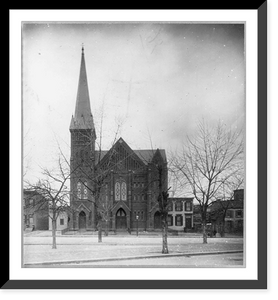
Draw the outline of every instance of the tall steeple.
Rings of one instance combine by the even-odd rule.
[[[82,45],[81,62],[75,109],[75,113],[72,117],[69,130],[71,135],[71,145],[70,168],[71,172],[70,181],[70,188],[71,192],[70,197],[70,204],[74,212],[78,212],[79,216],[73,215],[70,218],[70,223],[69,227],[72,229],[85,228],[90,230],[95,228],[95,212],[92,195],[93,185],[95,158],[95,143],[96,137],[93,118],[91,111],[89,93],[86,70],[84,53],[84,49]]]
[[[87,78],[85,62],[84,51],[84,47],[82,46],[81,62],[80,69],[79,81],[78,86],[76,102],[75,113],[72,117],[70,126],[70,130],[77,129],[94,129],[94,125],[93,118],[91,111],[89,93]]]

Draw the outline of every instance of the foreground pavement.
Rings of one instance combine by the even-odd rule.
[[[177,256],[173,255],[162,257],[146,257],[139,259],[126,259],[110,261],[95,261],[81,262],[71,263],[60,265],[60,267],[78,267],[82,268],[87,267],[130,267],[134,268],[143,267],[150,267],[154,268],[159,267],[173,267],[177,268],[182,267],[216,267],[220,268],[231,267],[244,267],[243,259],[243,252],[239,253],[232,253],[216,254],[194,255],[187,255]]]
[[[31,235],[25,235],[23,239],[24,243],[23,252],[24,267],[55,267],[78,264],[115,266],[116,265],[121,266],[135,264],[140,265],[144,265],[144,260],[149,266],[149,262],[154,262],[161,265],[166,264],[169,259],[175,259],[185,266],[189,263],[183,258],[188,257],[199,257],[210,254],[211,255],[233,255],[243,253],[243,238],[208,238],[208,244],[202,244],[202,237],[168,236],[168,244],[169,254],[162,254],[162,240],[161,236],[113,236],[103,237],[102,243],[98,243],[97,236],[61,236],[57,237],[57,249],[52,249],[52,240],[51,236],[43,236],[36,234]],[[244,264],[239,260],[241,265]]]

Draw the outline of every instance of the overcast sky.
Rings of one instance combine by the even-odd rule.
[[[175,23],[24,23],[22,28],[23,98],[23,141],[25,163],[28,167],[28,179],[39,177],[38,166],[48,167],[54,162],[58,152],[57,141],[66,155],[70,155],[70,135],[69,128],[71,117],[74,113],[81,58],[81,48],[83,42],[91,105],[98,138],[101,116],[103,111],[103,149],[109,149],[114,138],[117,125],[121,124],[119,135],[134,149],[164,148],[167,153],[181,146],[187,134],[193,134],[197,123],[202,117],[209,122],[223,121],[229,127],[242,127],[245,119],[245,73],[244,24],[201,23],[197,24]]]

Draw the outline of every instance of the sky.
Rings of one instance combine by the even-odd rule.
[[[229,128],[243,128],[245,120],[245,53],[244,24],[220,23],[138,22],[62,23],[54,22],[26,23],[22,24],[22,92],[23,114],[23,147],[24,167],[27,179],[34,181],[40,177],[40,167],[49,167],[55,164],[60,147],[68,159],[70,155],[70,137],[69,126],[75,107],[81,58],[81,49],[83,44],[91,105],[98,139],[100,135],[102,118],[102,149],[110,149],[119,125],[118,138],[122,137],[132,149],[165,149],[167,155],[181,147],[187,135],[194,135],[197,123],[203,119],[212,124],[221,121]]]

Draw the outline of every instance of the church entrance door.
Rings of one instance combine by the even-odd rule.
[[[121,208],[117,211],[116,216],[116,229],[119,230],[126,230],[127,228],[127,220],[125,211]]]
[[[154,215],[154,229],[161,229],[162,227],[161,217],[161,213],[157,211]]]
[[[85,215],[84,211],[81,211],[79,214],[79,230],[86,229],[86,213]]]

